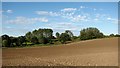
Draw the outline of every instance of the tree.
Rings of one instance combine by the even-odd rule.
[[[8,40],[9,38],[9,36],[5,34],[5,35],[0,36],[2,37],[2,40]]]
[[[37,37],[33,36],[35,37],[32,37],[31,41],[33,44],[37,44],[38,42],[38,41]]]
[[[116,34],[115,37],[120,37],[120,35],[118,34]]]
[[[10,37],[7,35],[2,35],[1,38],[2,36],[2,41],[3,45],[1,46],[10,47],[11,43]]]
[[[74,40],[73,36],[74,36],[72,32],[70,30],[66,30],[65,33],[67,33],[70,37],[71,38],[70,41],[72,40],[73,41]]]
[[[103,33],[102,33],[96,28],[91,27],[84,29],[80,31],[80,39],[82,40],[86,40],[91,39],[100,38],[104,37]]]
[[[19,36],[17,39],[17,46],[22,46],[25,41],[26,43],[26,38],[23,36]]]
[[[67,43],[65,42],[70,40],[70,36],[66,33],[62,33],[60,36],[60,41],[62,44]]]
[[[57,31],[56,36],[56,38],[59,39],[60,35]]]
[[[38,40],[40,44],[44,44],[48,43],[47,37],[46,39],[44,36],[40,36],[38,39]]]
[[[111,37],[112,37],[116,36],[113,34],[108,35]]]
[[[10,37],[11,41],[11,47],[15,47],[19,45],[16,44],[18,43],[18,39],[15,37]]]
[[[34,41],[36,39],[36,42],[38,38],[38,41],[39,43],[52,43],[52,39],[53,39],[53,30],[52,29],[38,29],[38,30],[35,30],[31,32],[26,33],[26,38],[29,42],[34,42],[35,43],[35,41]],[[37,39],[35,37],[37,37]],[[34,39],[34,40],[33,39]]]
[[[3,40],[2,43],[2,47],[8,47],[8,41],[7,40]]]
[[[33,33],[29,32],[28,33],[27,32],[25,36],[27,41],[30,42],[31,42],[32,34]]]
[[[35,30],[33,32],[32,30],[32,35],[37,37],[38,36],[38,32],[39,31]]]
[[[69,30],[66,30],[65,33],[66,33],[71,37],[73,37],[73,33]]]

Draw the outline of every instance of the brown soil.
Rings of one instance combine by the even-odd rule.
[[[22,48],[3,48],[2,53],[2,65],[5,66],[118,66],[118,38],[107,38],[105,39],[100,39],[84,41],[76,42],[68,44],[67,44],[56,46],[38,47]]]

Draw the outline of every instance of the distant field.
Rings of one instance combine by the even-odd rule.
[[[47,46],[37,47],[21,48],[3,48],[2,53],[3,53],[2,57],[3,61],[2,59],[3,66],[118,66],[118,38],[107,38],[105,39],[98,39],[85,41],[81,41],[68,44],[66,44],[58,46]]]

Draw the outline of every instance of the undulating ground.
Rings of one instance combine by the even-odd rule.
[[[67,44],[62,45],[50,46],[41,47],[39,46],[35,47],[21,48],[3,48],[2,51],[2,65],[5,66],[118,66],[118,38],[107,38],[105,39],[98,39],[85,41],[81,41]]]

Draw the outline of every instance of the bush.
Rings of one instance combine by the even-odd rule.
[[[80,31],[80,39],[82,40],[86,40],[91,39],[100,38],[104,37],[103,33],[102,33],[96,28],[89,27],[91,28],[87,28]]]
[[[70,41],[71,39],[71,37],[66,33],[62,33],[60,36],[60,42],[63,44],[67,42],[65,41]]]

